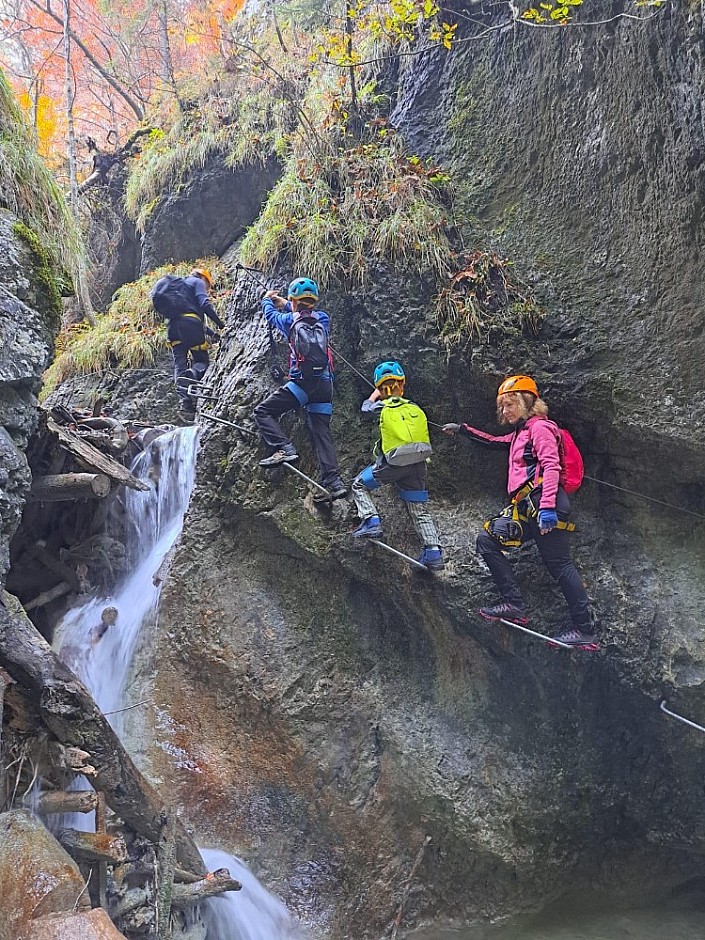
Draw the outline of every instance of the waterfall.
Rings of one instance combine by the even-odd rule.
[[[125,511],[129,526],[127,550],[128,574],[116,588],[114,595],[97,597],[67,613],[58,628],[55,644],[61,657],[83,681],[104,713],[110,713],[133,703],[126,700],[128,673],[143,625],[156,619],[161,583],[154,583],[156,573],[180,534],[194,482],[197,445],[197,429],[187,428],[172,431],[157,438],[135,461],[131,469],[133,474],[150,485],[147,492],[126,490]],[[109,607],[117,609],[117,621],[98,639],[102,611]],[[117,734],[122,733],[124,714],[107,715]]]
[[[227,867],[233,877],[242,884],[242,890],[237,892],[227,892],[222,896],[208,900],[203,907],[203,919],[207,929],[207,940],[302,940],[304,935],[281,900],[267,891],[240,860],[221,851],[202,849],[201,854],[209,871]]]
[[[128,681],[131,664],[142,630],[156,623],[162,579],[154,577],[180,535],[194,483],[197,451],[197,429],[193,427],[173,431],[156,438],[131,466],[133,474],[150,485],[147,492],[127,490],[125,500],[125,512],[128,526],[127,573],[112,594],[95,597],[67,613],[57,627],[54,644],[59,655],[85,684],[119,736],[124,732],[124,708],[136,703],[130,701]],[[207,928],[206,940],[300,940],[304,936],[282,902],[263,887],[241,861],[221,851],[210,849],[201,852],[209,871],[226,867],[242,885],[242,890],[211,899],[203,905],[203,918]],[[57,826],[79,829],[92,828],[92,817],[79,814],[62,816]],[[101,616],[109,607],[117,610],[117,618],[100,637]],[[72,789],[86,789],[91,786],[85,778],[79,777],[72,782]]]

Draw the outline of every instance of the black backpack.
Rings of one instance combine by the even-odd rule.
[[[154,286],[151,293],[151,300],[156,311],[164,319],[169,320],[193,309],[194,304],[191,291],[184,278],[176,275],[168,274],[159,279]]]
[[[330,366],[328,340],[324,326],[317,314],[313,312],[307,315],[299,317],[294,320],[289,337],[289,343],[297,366],[305,380],[319,378]]]

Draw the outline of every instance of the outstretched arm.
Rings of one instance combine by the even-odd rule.
[[[194,292],[198,307],[198,311],[211,320],[219,329],[223,329],[225,325],[215,310],[209,298],[205,288],[200,278],[192,279],[198,282],[194,284]]]
[[[275,291],[268,291],[262,299],[261,304],[262,311],[268,324],[278,330],[288,339],[289,334],[293,320],[293,315],[291,309],[291,304],[277,295]]]
[[[504,435],[492,435],[466,424],[449,423],[444,425],[442,430],[447,434],[452,435],[459,433],[468,438],[491,447],[505,449],[510,446],[514,436],[514,432]]]

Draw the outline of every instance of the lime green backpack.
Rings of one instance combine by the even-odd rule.
[[[380,425],[382,451],[387,462],[393,466],[403,466],[421,462],[427,459],[432,451],[430,443],[426,414],[417,404],[400,397],[392,397],[384,400],[379,419]]]

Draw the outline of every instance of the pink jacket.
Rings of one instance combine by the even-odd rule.
[[[539,416],[534,416],[517,426],[513,432],[499,436],[491,435],[465,424],[461,424],[461,431],[470,438],[490,446],[509,447],[508,492],[512,497],[529,481],[543,477],[543,482],[539,509],[555,509],[557,492],[560,483],[561,467],[560,453],[561,437],[559,428],[552,420]]]

